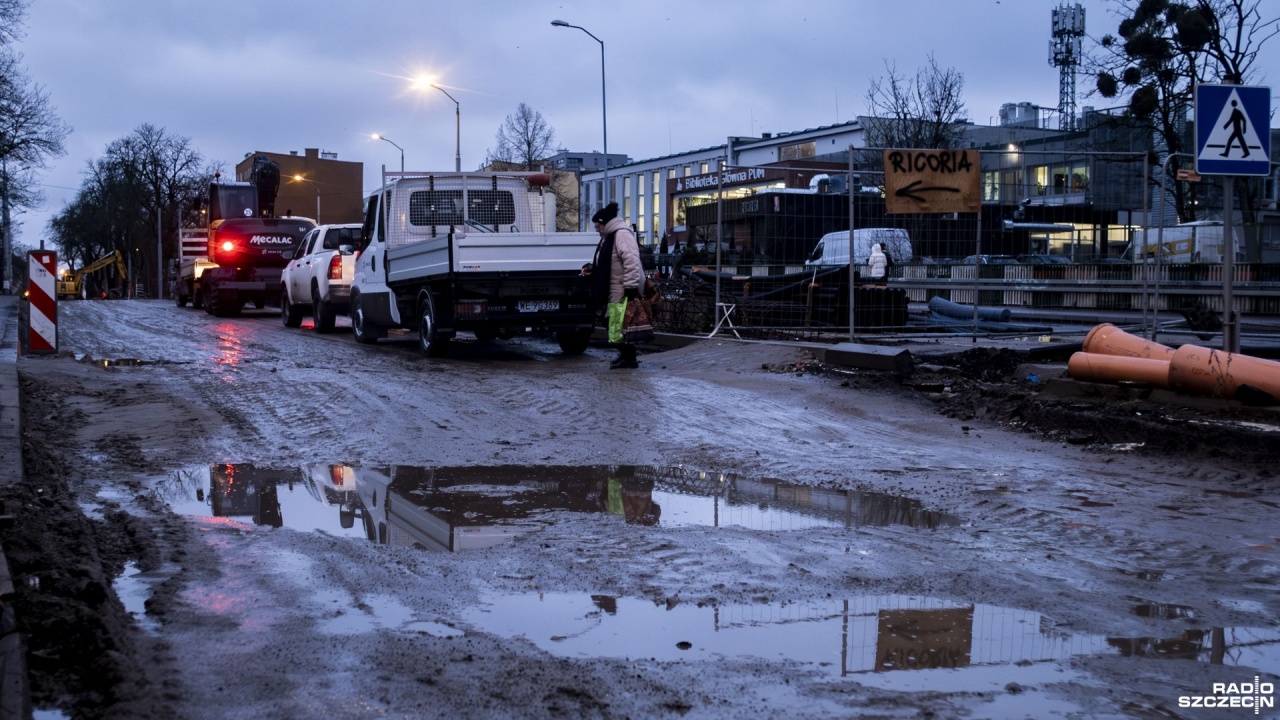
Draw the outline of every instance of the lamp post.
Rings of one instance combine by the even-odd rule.
[[[607,138],[607,108],[605,84],[605,54],[603,41],[581,26],[573,25],[561,20],[552,20],[551,25],[557,27],[575,28],[582,31],[600,44],[601,54],[602,115],[604,166],[604,183],[605,187],[604,204],[609,202],[611,194],[608,169],[609,165]]]
[[[460,103],[442,87],[432,82],[429,87],[439,90],[455,103],[455,172],[461,172],[460,153]]]
[[[401,172],[404,173],[404,150],[397,144],[386,137],[378,133],[375,133],[371,135],[372,139],[385,141],[391,144],[400,151],[401,165]]]
[[[321,225],[321,194],[319,186],[315,182],[308,180],[300,174],[294,174],[293,179],[297,182],[304,182],[312,185],[316,191],[316,223]]]

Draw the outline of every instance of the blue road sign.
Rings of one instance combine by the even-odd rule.
[[[1265,176],[1271,174],[1270,87],[1209,84],[1200,84],[1196,89],[1194,110],[1196,143],[1196,171],[1203,175],[1236,175]]]

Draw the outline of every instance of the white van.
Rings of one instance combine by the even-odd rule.
[[[878,243],[889,255],[895,263],[907,262],[913,259],[912,246],[907,231],[897,228],[862,228],[854,230],[854,264],[865,265],[869,258],[872,246]],[[849,231],[845,230],[826,234],[819,241],[814,250],[805,263],[806,266],[841,265],[849,265]]]

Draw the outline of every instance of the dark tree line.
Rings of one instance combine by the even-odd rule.
[[[204,198],[209,181],[221,167],[208,165],[188,139],[149,124],[143,124],[126,136],[110,143],[101,157],[90,162],[86,176],[74,198],[50,220],[50,231],[66,262],[77,268],[118,250],[128,258],[133,277],[129,279],[151,297],[162,297],[168,263],[180,254],[179,228],[203,225],[199,202]],[[159,242],[163,252],[163,261],[157,248]]]

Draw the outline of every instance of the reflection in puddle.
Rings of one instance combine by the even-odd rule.
[[[961,525],[960,518],[924,509],[918,500],[882,494],[794,485],[771,479],[759,479],[673,467],[637,466],[543,466],[445,467],[393,466],[367,469],[329,463],[282,469],[262,468],[247,464],[222,464],[183,470],[153,486],[153,491],[177,513],[239,518],[255,524],[360,536],[382,543],[452,551],[488,547],[552,522],[550,512],[564,511],[613,515],[629,523],[668,526],[731,526],[770,531],[898,525],[924,529]]]
[[[1010,682],[1061,682],[1061,667],[1035,664],[1089,655],[1187,659],[1216,664],[1247,666],[1273,672],[1280,670],[1280,628],[1219,628],[1186,630],[1170,638],[1120,638],[1065,632],[1050,619],[1032,611],[986,605],[963,605],[938,599],[891,595],[855,598],[823,604],[677,605],[601,595],[548,593],[535,595],[496,595],[465,614],[465,621],[480,630],[506,637],[522,636],[553,655],[565,657],[653,658],[659,661],[701,659],[755,659],[804,662],[832,668],[833,673],[858,676],[860,684],[878,684],[872,677],[907,670],[926,671],[914,676],[922,686],[935,691],[974,690],[975,677],[989,677],[999,688]],[[983,675],[967,669],[1001,667],[1001,672]],[[884,683],[885,687],[903,688],[899,680]]]

